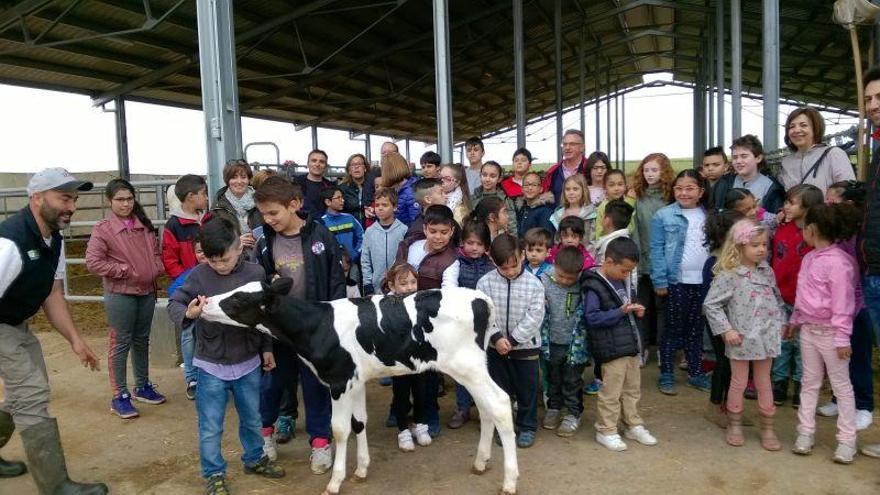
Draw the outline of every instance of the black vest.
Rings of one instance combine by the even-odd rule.
[[[0,300],[0,324],[19,325],[36,313],[50,293],[54,284],[55,274],[61,253],[62,239],[60,232],[52,232],[52,247],[47,246],[41,234],[36,221],[28,206],[0,224],[0,237],[11,240],[16,244],[22,259],[22,269]],[[0,267],[3,271],[9,267]]]
[[[639,355],[640,345],[638,330],[629,317],[624,316],[614,327],[602,327],[586,325],[587,333],[588,348],[590,355],[600,363],[610,362],[621,357],[634,356]],[[599,296],[601,310],[605,311],[620,308],[623,304],[618,294],[601,275],[592,270],[588,270],[583,273],[581,280],[581,286],[584,293],[582,300],[586,301],[587,290],[595,293]]]

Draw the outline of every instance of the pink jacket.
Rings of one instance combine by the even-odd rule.
[[[797,325],[811,324],[834,328],[833,340],[836,347],[849,347],[853,320],[856,308],[855,294],[859,276],[855,259],[835,243],[828,247],[814,250],[805,255],[799,272],[794,310],[790,322]]]
[[[129,229],[121,218],[112,215],[98,222],[93,229],[86,252],[86,266],[89,272],[103,277],[104,290],[112,293],[136,295],[145,295],[156,292],[155,280],[165,272],[160,257],[156,234],[146,229],[140,221],[135,218],[133,227]]]

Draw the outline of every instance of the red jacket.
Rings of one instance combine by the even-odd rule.
[[[503,189],[508,198],[514,199],[522,196],[522,185],[514,181],[514,177],[512,175],[504,179],[500,184],[501,188]]]
[[[562,168],[562,162],[560,161],[547,170],[542,181],[542,188],[543,192],[552,191],[557,205],[561,203],[561,199],[565,177]],[[586,177],[587,171],[587,159],[583,155],[576,172],[582,174]]]
[[[782,297],[786,304],[792,305],[795,303],[798,278],[804,256],[813,249],[804,242],[802,229],[797,226],[795,222],[788,222],[780,226],[777,230],[771,243],[772,255],[771,264]]]
[[[210,218],[210,214],[205,214],[200,220],[181,217],[173,213],[166,223],[162,238],[162,260],[166,272],[172,279],[176,279],[179,275],[197,264],[193,242],[200,229],[201,225]]]
[[[148,229],[135,217],[132,228],[127,227],[124,221],[114,214],[96,224],[89,239],[86,254],[86,266],[88,271],[103,278],[104,289],[109,292],[119,294],[142,295],[150,294],[156,291],[155,280],[162,275],[164,271],[160,259],[156,234]]]

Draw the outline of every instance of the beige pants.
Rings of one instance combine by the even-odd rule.
[[[629,427],[645,424],[639,415],[637,407],[640,396],[640,360],[638,356],[620,358],[601,364],[603,381],[598,396],[598,415],[595,427],[598,432],[604,435],[618,434],[617,425],[620,419],[622,410],[624,423]]]
[[[0,377],[5,385],[5,401],[0,405],[0,409],[12,415],[15,425],[20,429],[39,423],[48,418],[49,384],[44,359],[39,341],[27,328],[25,324],[14,326],[0,323]]]

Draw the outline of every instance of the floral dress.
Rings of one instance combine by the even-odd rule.
[[[729,359],[742,360],[759,360],[776,357],[780,353],[782,327],[784,323],[783,302],[772,270],[766,262],[762,262],[754,270],[741,265],[733,270],[723,271],[715,276],[703,305],[704,312],[714,335],[720,335],[733,328],[743,336],[742,344],[738,346],[725,345],[725,354]]]

